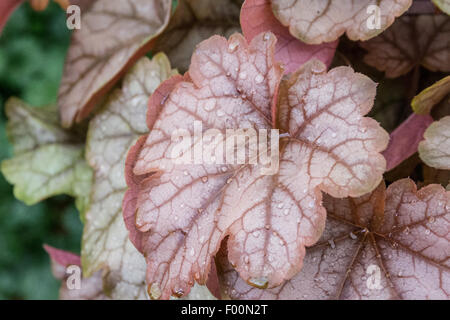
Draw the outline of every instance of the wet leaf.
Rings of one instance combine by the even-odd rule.
[[[70,127],[74,122],[78,122],[87,117],[101,97],[105,94],[136,60],[150,49],[154,45],[153,41],[164,29],[168,23],[171,9],[171,0],[98,0],[81,14],[81,29],[74,31],[71,45],[68,52],[58,99],[62,123],[64,127]]]
[[[338,44],[338,40],[329,43],[318,45],[308,45],[297,39],[290,34],[288,28],[284,27],[275,17],[271,9],[270,0],[246,0],[243,5],[240,18],[244,36],[249,41],[262,32],[271,32],[275,34],[277,38],[277,42],[275,50],[275,57],[277,61],[283,62],[286,72],[289,73],[296,71],[300,66],[311,59],[315,58],[321,61],[329,67],[333,58],[336,48]]]
[[[244,279],[259,287],[275,287],[295,275],[301,268],[305,247],[315,244],[323,231],[326,211],[321,204],[322,190],[338,197],[357,196],[369,192],[378,185],[385,168],[384,158],[378,153],[387,146],[388,135],[374,120],[364,117],[371,109],[375,94],[375,82],[347,67],[339,67],[327,72],[324,64],[316,60],[309,62],[280,85],[282,71],[279,64],[274,61],[275,37],[269,33],[257,35],[249,45],[241,35],[235,33],[228,41],[217,35],[201,43],[194,52],[188,74],[174,77],[163,83],[150,99],[147,123],[151,129],[149,135],[140,139],[129,153],[126,166],[126,175],[129,188],[124,201],[124,218],[129,229],[132,241],[146,254],[148,290],[152,298],[168,298],[171,294],[181,296],[189,291],[194,282],[205,283],[210,269],[210,261],[219,248],[222,239],[228,235],[229,258]],[[173,152],[178,143],[171,140],[171,135],[181,129],[193,136],[194,120],[201,121],[204,130],[215,128],[225,137],[226,129],[251,128],[257,130],[278,128],[285,134],[278,147],[278,139],[271,140],[272,164],[278,164],[277,151],[280,146],[279,166],[267,168],[264,163],[240,165],[234,162],[219,165],[220,161],[180,164]],[[191,150],[197,146],[195,141],[188,144]]]
[[[222,255],[220,261],[223,276],[221,280],[228,295],[235,299],[437,299],[449,300],[450,268],[449,262],[450,252],[450,192],[446,192],[442,186],[430,185],[418,191],[413,181],[408,179],[396,181],[385,190],[383,182],[373,193],[357,198],[334,199],[326,196],[324,201],[328,214],[327,224],[323,236],[315,246],[308,248],[302,271],[291,280],[277,288],[262,290],[250,286],[241,279]]]
[[[83,213],[89,202],[89,195],[92,177],[92,172],[84,159],[84,146],[77,134],[61,128],[58,123],[58,116],[55,108],[34,108],[15,98],[11,98],[6,104],[6,113],[8,117],[7,131],[10,140],[14,147],[14,157],[2,161],[1,170],[7,180],[14,185],[14,195],[29,206],[53,195],[66,194],[76,197],[77,208]]]
[[[139,136],[148,132],[146,124],[146,113],[148,99],[161,82],[170,77],[174,73],[166,56],[160,53],[154,56],[151,61],[147,58],[140,59],[124,78],[121,89],[117,89],[109,96],[105,105],[91,121],[88,133],[86,157],[94,171],[94,179],[91,196],[91,205],[86,215],[86,221],[83,236],[82,256],[84,273],[89,277],[100,269],[106,270],[104,274],[106,293],[115,299],[146,299],[145,276],[145,260],[128,239],[128,235],[122,216],[122,202],[126,187],[124,174],[125,158],[129,148],[134,144]]]
[[[274,13],[284,26],[288,26],[292,35],[307,43],[314,44],[319,44],[323,42],[330,42],[335,40],[345,33],[352,40],[367,40],[381,33],[393,23],[395,18],[401,15],[411,6],[412,0],[361,0],[357,1],[347,0],[324,0],[314,1],[292,0],[271,0]],[[376,25],[375,11],[369,7],[372,5],[378,5],[380,25]],[[372,23],[373,27],[369,25]]]
[[[448,39],[450,36],[450,17],[443,15],[420,15],[418,16],[404,16],[400,18],[389,28],[379,36],[366,42],[362,42],[361,46],[369,52],[364,58],[365,62],[381,71],[385,72],[387,77],[394,78],[406,74],[415,67],[421,65],[432,71],[450,72],[450,62],[448,50]]]
[[[190,63],[192,53],[197,44],[215,34],[222,35],[227,37],[240,30],[239,23],[239,14],[242,1],[230,0],[180,0],[167,28],[161,36],[159,37],[154,49],[155,52],[164,51],[168,56],[172,66],[181,72],[185,72],[188,68]]]
[[[450,92],[450,76],[447,76],[429,87],[425,89],[416,96],[414,98],[411,103],[413,109],[415,113],[420,114],[429,114],[433,106],[434,106],[444,99]]]
[[[447,116],[438,121],[432,123],[424,133],[424,141],[421,141],[418,148],[420,157],[427,165],[439,169],[450,170],[450,116]]]

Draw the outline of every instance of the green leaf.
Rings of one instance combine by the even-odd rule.
[[[4,160],[1,164],[1,170],[8,182],[14,185],[14,194],[16,198],[24,202],[29,206],[49,197],[61,194],[65,194],[75,197],[77,208],[82,212],[87,208],[92,178],[92,171],[84,159],[84,145],[79,141],[74,133],[63,129],[59,126],[57,113],[56,109],[50,107],[42,108],[34,108],[15,98],[10,98],[6,104],[6,113],[8,117],[7,132],[9,139],[13,145],[14,154],[12,158]]]
[[[86,214],[86,222],[84,231],[81,256],[84,276],[89,277],[100,269],[104,270],[104,287],[107,295],[115,299],[143,299],[147,297],[145,283],[145,259],[130,242],[122,215],[122,201],[127,187],[124,175],[125,160],[128,150],[136,141],[140,135],[147,133],[146,119],[147,103],[149,97],[159,85],[163,81],[175,73],[171,68],[168,58],[163,54],[156,54],[151,61],[145,57],[138,61],[125,77],[121,89],[116,89],[108,98],[104,106],[90,122],[87,141],[86,158],[94,169],[94,180],[91,198],[91,205]]]

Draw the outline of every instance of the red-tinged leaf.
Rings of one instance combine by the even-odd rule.
[[[277,44],[275,50],[275,59],[284,63],[285,71],[289,73],[296,71],[301,65],[313,58],[320,60],[329,67],[334,56],[336,48],[338,44],[338,40],[329,43],[318,45],[308,45],[297,39],[290,34],[288,28],[283,26],[274,16],[271,7],[270,0],[246,0],[242,6],[240,19],[243,33],[246,38],[249,42],[258,34],[269,31],[275,34],[277,38]]]
[[[168,25],[171,9],[171,0],[96,0],[81,16],[81,29],[74,31],[71,44],[67,56],[58,98],[62,123],[64,127],[69,127],[75,122],[79,122],[87,117],[101,97],[105,94],[136,60],[146,53],[154,44],[154,40],[164,29]]]
[[[411,6],[412,0],[357,0],[359,1],[347,0],[308,1],[300,0],[271,0],[273,10],[276,17],[280,20],[283,25],[288,26],[291,34],[307,43],[313,44],[334,41],[346,32],[349,39],[354,40],[367,40],[381,33],[393,23],[395,18],[401,15]],[[376,12],[372,5],[378,6],[379,18],[379,26],[376,25]]]
[[[59,293],[59,298],[62,300],[96,300],[98,299],[103,300],[108,299],[103,293],[103,286],[101,272],[97,272],[97,273],[88,278],[83,278],[81,275],[81,262],[79,256],[69,252],[52,247],[48,245],[44,245],[44,248],[49,255],[51,260],[52,270],[54,277],[62,281]],[[69,286],[69,282],[72,282],[69,277],[77,277],[80,276],[79,288]],[[75,266],[79,268],[79,274],[74,271],[67,268]],[[78,281],[75,278],[74,281]]]
[[[363,59],[366,63],[386,73],[386,77],[391,78],[395,78],[408,73],[415,67],[421,65],[432,71],[450,72],[450,60],[448,54],[448,39],[450,35],[450,17],[445,15],[420,15],[418,16],[404,16],[400,18],[389,28],[379,36],[370,40],[359,44],[369,52]]]
[[[336,199],[326,196],[324,201],[328,214],[327,226],[322,237],[315,246],[308,248],[302,271],[291,280],[276,288],[263,290],[252,287],[245,283],[234,270],[223,255],[219,256],[219,272],[224,291],[232,298],[237,299],[439,299],[449,300],[450,296],[450,192],[446,192],[442,186],[430,185],[418,191],[413,181],[409,179],[404,179],[391,184],[386,191],[383,182],[373,193],[357,198]]]
[[[336,196],[359,196],[373,190],[381,180],[386,162],[379,152],[387,146],[388,135],[374,120],[362,117],[372,108],[376,83],[347,67],[340,67],[327,72],[324,64],[316,60],[307,63],[285,82],[281,82],[282,69],[274,59],[276,39],[271,33],[257,35],[249,45],[239,33],[231,36],[229,40],[216,36],[202,42],[194,52],[188,74],[164,82],[150,100],[148,124],[152,125],[149,136],[140,139],[127,158],[126,173],[129,190],[124,200],[124,216],[133,240],[146,257],[148,290],[151,298],[168,298],[171,294],[181,296],[189,291],[194,282],[205,283],[211,267],[211,259],[218,250],[222,239],[228,236],[229,258],[245,280],[257,287],[275,287],[295,275],[301,269],[305,248],[315,243],[323,231],[325,219],[325,210],[321,203],[322,190]],[[262,170],[264,165],[226,163],[179,164],[171,153],[178,143],[171,140],[171,135],[181,129],[193,134],[193,123],[201,120],[205,130],[215,128],[225,137],[226,129],[252,128],[256,130],[273,128],[274,124],[287,135],[281,141],[279,163],[270,174]],[[196,142],[188,146],[196,149]]]
[[[390,134],[390,141],[388,147],[383,153],[383,154],[386,159],[386,170],[388,171],[394,168],[412,155],[417,152],[419,143],[423,138],[424,132],[433,121],[432,117],[428,115],[421,115],[413,114],[407,119]]]
[[[24,0],[4,0],[0,1],[0,35],[1,33],[3,28],[8,20],[9,17],[12,13],[23,1]]]

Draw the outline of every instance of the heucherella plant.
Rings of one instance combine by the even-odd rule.
[[[44,245],[51,259],[53,275],[61,281],[60,299],[449,299],[450,285],[450,134],[449,37],[450,19],[446,2],[437,0],[417,7],[411,0],[320,1],[250,0],[178,0],[57,1],[64,8],[75,5],[81,10],[81,27],[73,31],[55,106],[34,107],[13,96],[6,102],[7,130],[15,155],[1,163],[1,171],[14,188],[14,196],[29,205],[62,193],[74,197],[84,226],[80,253],[75,254]],[[7,0],[0,5],[0,29],[20,1]],[[41,11],[49,1],[31,1],[32,7]]]

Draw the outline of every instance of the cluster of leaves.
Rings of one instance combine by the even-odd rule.
[[[54,276],[64,280],[67,265],[80,265],[83,270],[83,289],[71,292],[61,287],[61,298],[102,299],[234,298],[319,299],[335,298],[350,299],[448,299],[450,290],[450,192],[443,189],[450,181],[450,75],[449,47],[450,21],[447,1],[380,0],[349,1],[223,0],[97,0],[92,2],[73,1],[82,7],[82,28],[73,32],[60,87],[57,107],[33,108],[12,97],[7,103],[8,133],[14,148],[14,157],[2,162],[2,173],[14,186],[14,196],[28,204],[62,193],[74,196],[84,224],[81,257],[46,246],[52,259]],[[224,134],[227,129],[277,129],[282,133],[279,143],[279,167],[273,175],[263,175],[260,164],[180,164],[173,161],[171,133],[181,129],[194,134],[193,122],[202,121],[204,130],[213,128]],[[367,7],[375,3],[380,7],[380,28],[369,29]],[[381,271],[376,287],[367,285],[366,272],[374,266]],[[19,1],[9,1],[12,9]]]

